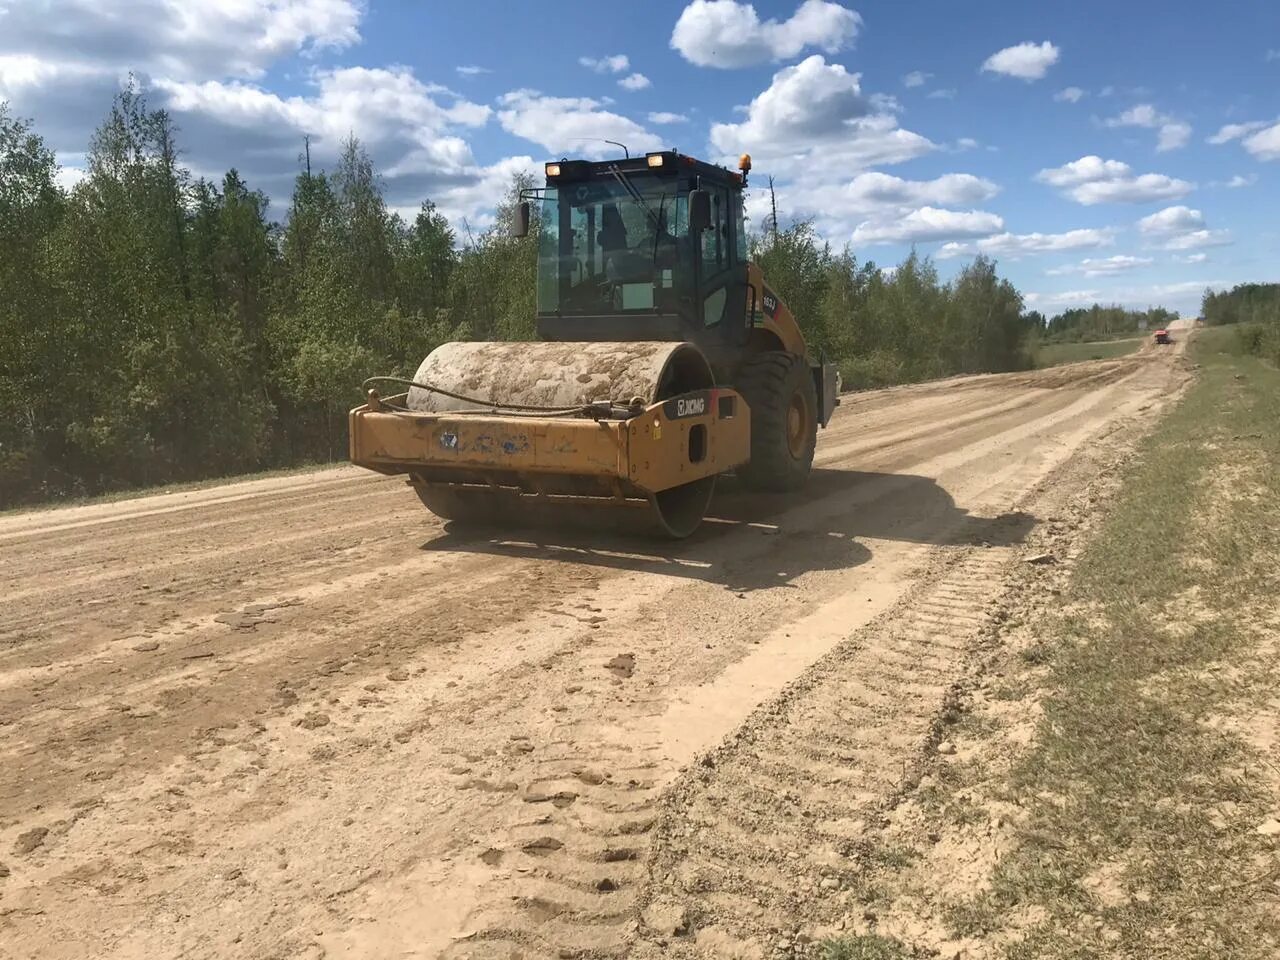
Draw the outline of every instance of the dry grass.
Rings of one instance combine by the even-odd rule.
[[[1232,340],[1211,333],[1196,344],[1203,374],[1184,402],[1149,441],[1103,529],[1081,559],[1060,615],[1043,625],[1036,660],[1049,662],[1035,747],[1010,773],[1006,794],[1027,813],[1016,852],[996,869],[990,891],[952,906],[949,917],[957,935],[980,936],[1000,930],[1004,915],[1031,904],[1044,909],[1043,919],[1006,950],[1010,958],[1083,957],[1273,958],[1280,953],[1280,867],[1276,841],[1256,829],[1280,804],[1274,763],[1218,717],[1237,716],[1247,723],[1274,695],[1277,672],[1273,627],[1263,614],[1280,591],[1280,429],[1280,372],[1234,352]]]
[[[1036,368],[1050,367],[1062,364],[1094,360],[1111,359],[1135,352],[1146,341],[1146,337],[1096,342],[1066,343],[1042,343],[1034,347],[1032,352],[1033,362]]]
[[[895,818],[933,851],[919,864],[876,871],[877,909],[898,936],[888,957],[926,955],[944,943],[943,955],[992,960],[1115,958],[1127,960],[1271,960],[1280,955],[1280,838],[1258,828],[1280,813],[1280,765],[1275,736],[1280,716],[1280,371],[1244,354],[1231,331],[1206,330],[1191,345],[1201,375],[1180,404],[1140,446],[1118,495],[1073,566],[1050,577],[1056,594],[1031,605],[1011,634],[985,693],[952,729],[962,754],[936,766]],[[973,848],[987,853],[947,864],[945,857]],[[829,948],[863,949],[852,941],[834,941]]]

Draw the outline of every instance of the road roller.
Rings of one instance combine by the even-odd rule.
[[[736,172],[672,151],[601,161],[562,159],[545,165],[545,186],[529,191],[514,210],[513,234],[526,236],[534,223],[538,240],[536,342],[447,342],[428,354],[412,378],[374,377],[365,383],[367,402],[350,412],[350,461],[383,474],[404,475],[427,509],[450,522],[507,526],[581,519],[594,526],[612,522],[678,539],[693,533],[707,511],[718,475],[732,472],[748,488],[785,493],[801,488],[811,471],[818,428],[827,425],[840,398],[837,370],[808,347],[794,316],[749,258],[742,203],[751,161],[744,154]]]

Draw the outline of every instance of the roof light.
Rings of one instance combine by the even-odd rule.
[[[561,166],[557,163],[549,163],[545,165],[545,174],[547,178],[555,178],[560,176],[561,172]]]
[[[661,154],[651,154],[647,156],[647,162],[649,167],[654,168],[663,166],[664,162],[664,156]]]

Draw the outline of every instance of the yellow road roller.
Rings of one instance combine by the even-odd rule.
[[[607,161],[565,160],[545,164],[546,184],[519,203],[514,231],[528,234],[533,204],[538,204],[537,342],[447,342],[430,353],[412,379],[370,378],[366,403],[350,412],[350,461],[383,474],[403,474],[428,509],[446,520],[507,526],[578,516],[591,507],[593,526],[608,518],[679,539],[693,533],[708,508],[717,475],[732,471],[750,488],[783,492],[800,488],[811,471],[818,426],[826,426],[838,401],[837,370],[810,351],[792,314],[748,258],[742,201],[751,159],[744,155],[736,172],[671,151]],[[386,397],[377,387],[386,381],[405,388]]]

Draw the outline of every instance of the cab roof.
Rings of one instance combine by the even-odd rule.
[[[560,160],[546,162],[544,169],[547,183],[570,182],[612,176],[615,171],[632,176],[676,176],[682,173],[694,175],[711,183],[741,190],[746,186],[745,172],[739,173],[672,150],[655,152],[640,156],[596,161],[564,158]],[[750,159],[744,156],[745,170],[750,170]]]

